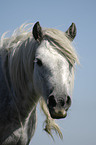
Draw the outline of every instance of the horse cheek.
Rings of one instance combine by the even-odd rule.
[[[38,96],[41,96],[42,92],[42,81],[38,71],[35,69],[34,72],[33,81],[35,92]]]

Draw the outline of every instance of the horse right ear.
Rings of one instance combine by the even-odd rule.
[[[35,40],[40,41],[43,39],[43,34],[42,29],[39,22],[36,22],[33,28],[32,34],[33,32],[33,38],[34,36]]]
[[[71,41],[73,41],[73,40],[75,37],[77,32],[76,27],[76,26],[73,22],[71,25],[65,33],[66,33],[67,38]]]

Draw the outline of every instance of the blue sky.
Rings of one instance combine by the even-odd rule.
[[[94,0],[66,0],[33,0],[0,0],[0,37],[3,32],[10,30],[11,32],[20,25],[25,22],[33,22],[40,21],[41,27],[51,27],[59,29],[65,31],[71,24],[73,21],[77,27],[77,36],[74,43],[77,52],[80,60],[81,65],[76,69],[75,76],[75,84],[74,88],[72,106],[70,110],[66,119],[60,120],[57,121],[60,127],[64,137],[62,142],[54,133],[55,141],[54,143],[51,138],[43,131],[42,126],[43,122],[45,118],[39,110],[39,108],[37,112],[38,118],[38,122],[36,131],[34,136],[30,144],[31,145],[42,145],[40,144],[47,145],[96,145],[96,1]]]

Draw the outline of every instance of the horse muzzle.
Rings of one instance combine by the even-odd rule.
[[[53,119],[58,119],[65,118],[67,115],[67,111],[71,105],[71,98],[70,97],[66,95],[65,97],[58,97],[58,100],[54,95],[50,95],[47,101],[47,105],[49,109],[50,114]]]
[[[50,114],[53,119],[58,119],[65,118],[67,115],[67,111],[64,110],[66,109],[58,109],[56,108],[52,109],[53,108],[49,109]]]

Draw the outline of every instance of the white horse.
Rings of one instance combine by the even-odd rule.
[[[71,41],[75,38],[76,32],[76,27],[74,22],[65,33],[58,30],[52,29],[44,29],[43,31],[38,21],[33,28],[32,33],[26,30],[27,25],[23,25],[13,33],[13,35],[9,38],[4,38],[4,34],[2,37],[0,43],[0,145],[28,145],[34,133],[36,126],[36,106],[41,97],[41,106],[46,116],[45,126],[45,130],[52,136],[51,129],[55,130],[60,136],[62,139],[62,135],[58,126],[54,121],[54,119],[65,118],[67,114],[67,110],[68,110],[71,104],[71,98],[73,86],[74,78],[74,70],[75,62],[78,63],[78,59],[75,51],[72,46]]]

